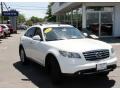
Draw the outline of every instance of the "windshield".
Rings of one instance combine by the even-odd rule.
[[[46,28],[44,29],[44,33],[46,41],[51,41],[58,40],[71,39],[80,39],[85,37],[79,30],[73,27],[48,27],[50,28]]]

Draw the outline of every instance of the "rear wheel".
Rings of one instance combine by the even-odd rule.
[[[4,39],[5,38],[5,34],[4,32],[2,38]]]
[[[20,57],[22,64],[27,64],[28,61],[24,50],[23,48],[20,48]]]
[[[4,32],[5,37],[7,37],[7,34]]]
[[[8,37],[10,37],[10,33],[9,32]]]

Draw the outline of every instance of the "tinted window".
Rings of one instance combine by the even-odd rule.
[[[35,30],[35,35],[39,35],[41,38],[41,40],[43,40],[42,33],[40,28],[36,27]]]
[[[50,32],[46,34],[45,33],[46,41],[52,41],[57,40],[57,36],[54,31],[52,31]]]
[[[35,32],[35,27],[33,27],[29,29],[25,34],[25,36],[32,38],[34,36]]]

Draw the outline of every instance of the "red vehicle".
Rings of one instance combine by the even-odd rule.
[[[5,36],[3,28],[0,26],[0,38],[3,37],[1,38],[5,38]]]
[[[13,27],[9,24],[7,24],[7,25],[9,29],[10,33],[14,33],[14,31]]]

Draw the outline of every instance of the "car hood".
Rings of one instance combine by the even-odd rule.
[[[104,49],[108,49],[112,48],[111,45],[108,44],[104,42],[97,40],[85,38],[86,39],[75,39],[63,40],[53,41],[49,41],[45,44],[51,45],[50,46],[60,50],[71,52],[80,52],[81,50],[81,52],[93,50]]]

